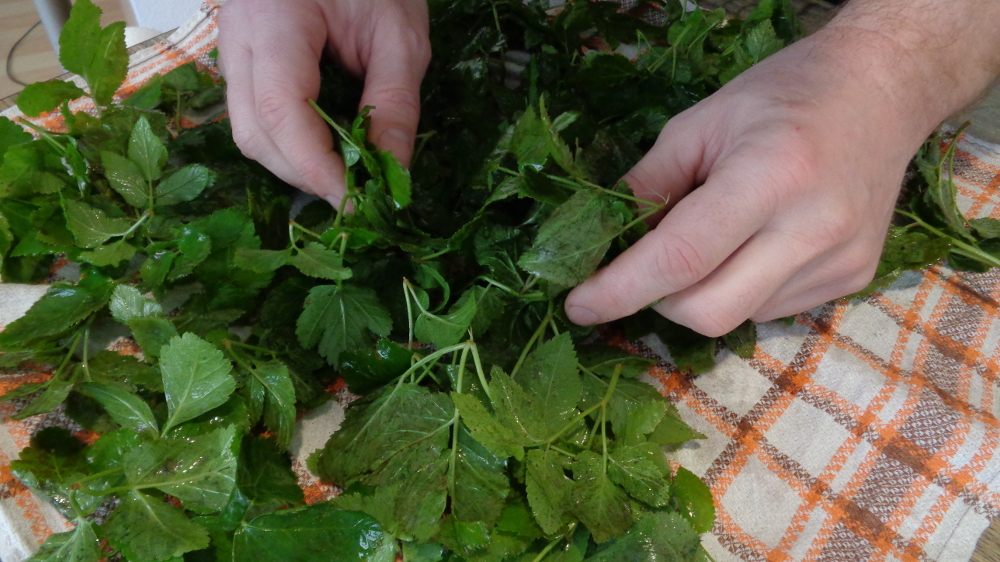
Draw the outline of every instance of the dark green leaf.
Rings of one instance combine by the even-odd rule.
[[[304,501],[302,489],[299,487],[297,478],[292,469],[291,457],[278,446],[273,438],[268,438],[247,436],[243,438],[236,473],[238,487],[249,499],[258,504],[276,502],[284,506],[300,506]]]
[[[614,541],[600,548],[593,554],[586,558],[586,562],[650,561],[695,562],[703,559],[699,554],[700,540],[698,534],[685,519],[675,513],[661,512],[654,512],[646,515],[623,535]]]
[[[348,385],[349,390],[353,393],[359,395],[366,394],[394,380],[409,369],[413,352],[395,343],[385,339],[381,339],[376,344],[374,349],[361,351],[346,351],[341,354],[340,374]]]
[[[519,460],[524,459],[524,450],[510,430],[498,422],[475,396],[468,394],[451,393],[452,399],[459,410],[463,421],[466,425],[474,438],[492,453],[500,457],[513,457]]]
[[[476,314],[478,301],[486,291],[483,287],[475,286],[465,292],[460,298],[449,310],[448,314],[436,315],[426,311],[422,311],[415,321],[414,333],[421,343],[431,343],[440,348],[455,344],[467,336],[467,332]]]
[[[601,457],[593,452],[584,451],[574,466],[573,513],[591,532],[595,541],[600,544],[624,533],[632,524],[634,519],[628,498],[624,491],[610,480],[604,471]]]
[[[248,396],[247,404],[250,414],[251,424],[256,423],[263,414],[265,426],[277,436],[279,447],[286,448],[289,444],[293,434],[295,419],[295,390],[287,366],[280,361],[273,360],[258,365],[250,370],[246,385]]]
[[[17,105],[26,116],[37,117],[42,113],[54,110],[63,103],[83,96],[86,93],[70,81],[55,79],[49,81],[30,84],[18,95]]]
[[[309,293],[304,310],[297,323],[296,334],[302,347],[309,349],[319,344],[319,352],[332,364],[338,363],[340,354],[345,351],[361,349],[370,346],[371,337],[369,333],[384,337],[391,331],[392,321],[387,311],[379,301],[377,294],[371,289],[345,284],[341,286],[329,285],[315,287]]]
[[[164,205],[169,205],[193,200],[214,182],[214,176],[210,170],[201,165],[193,164],[184,167],[166,178],[156,186],[155,197],[157,204]]]
[[[128,146],[128,156],[139,168],[147,182],[151,182],[160,178],[162,173],[162,168],[167,158],[167,151],[161,140],[156,136],[145,117],[140,117],[132,130]]]
[[[674,476],[672,488],[673,494],[678,506],[678,510],[692,525],[697,533],[708,532],[712,528],[715,517],[715,507],[711,491],[707,485],[690,471],[681,467]]]
[[[0,348],[12,348],[36,338],[59,334],[84,319],[95,311],[103,308],[110,298],[115,285],[106,278],[97,274],[92,273],[85,277],[76,285],[62,282],[53,284],[46,292],[28,311],[25,315],[7,326],[0,335]]]
[[[187,552],[206,548],[209,544],[208,532],[186,517],[183,510],[172,506],[156,498],[137,491],[131,491],[123,494],[120,503],[105,525],[106,537],[110,544],[123,552],[129,559],[140,560],[163,560],[181,556]]]
[[[571,505],[571,496],[573,492],[573,482],[565,475],[565,459],[559,454],[551,450],[531,449],[527,455],[527,464],[526,481],[527,497],[536,521],[546,534],[552,535],[569,522],[567,514]]]
[[[92,251],[82,252],[80,255],[81,260],[99,267],[110,266],[116,266],[123,261],[129,260],[136,254],[136,247],[121,239],[106,245],[99,246]]]
[[[177,330],[172,322],[164,318],[154,317],[133,317],[127,324],[132,331],[135,341],[143,350],[144,354],[150,358],[160,357],[162,349],[171,339],[179,335]]]
[[[103,555],[91,522],[83,518],[78,518],[73,521],[75,528],[71,531],[51,535],[41,546],[39,551],[25,562],[97,562]]]
[[[33,140],[32,135],[24,130],[21,126],[4,117],[0,117],[0,167],[3,163],[5,154],[10,147],[27,143]]]
[[[350,278],[352,273],[350,269],[343,266],[342,259],[338,253],[328,249],[316,242],[311,242],[303,248],[297,250],[288,262],[304,274],[313,277],[334,280],[345,280]]]
[[[740,357],[747,359],[752,358],[756,348],[757,332],[755,323],[751,320],[747,320],[737,328],[722,336],[723,341],[727,347]]]
[[[563,428],[577,413],[576,407],[582,395],[582,383],[577,366],[577,358],[570,334],[565,332],[538,347],[528,355],[517,375],[517,379],[533,403],[539,405],[535,410],[537,421],[548,428],[548,434],[553,435]]]
[[[238,267],[261,273],[270,273],[285,265],[289,264],[291,258],[291,254],[290,250],[260,250],[244,248],[239,248],[234,255],[234,264]]]
[[[506,457],[497,457],[471,436],[467,430],[461,428],[458,433],[457,451],[453,477],[455,482],[451,500],[452,515],[459,521],[468,523],[479,522],[489,527],[493,526],[499,518],[505,504],[505,500],[510,491],[510,485],[504,471],[506,467]]]
[[[377,155],[396,208],[401,209],[409,205],[411,201],[411,181],[409,171],[402,167],[399,162],[391,152],[378,151]]]
[[[78,244],[86,248],[93,248],[99,246],[112,237],[124,235],[132,225],[129,220],[121,218],[109,218],[105,212],[78,201],[68,200],[64,203],[67,223],[74,235]]]
[[[78,390],[85,395],[95,399],[102,405],[114,421],[123,427],[139,433],[149,432],[157,436],[159,430],[158,425],[149,407],[145,402],[122,385],[103,383],[90,382],[78,385]]]
[[[651,442],[618,448],[610,454],[608,465],[608,475],[612,481],[620,485],[633,497],[655,507],[665,506],[670,501],[670,490],[669,481],[670,469],[662,449]]]
[[[280,511],[258,517],[238,530],[234,540],[233,558],[237,561],[253,560],[259,562],[313,562],[318,553],[336,553],[337,560],[371,560],[382,542],[383,534],[378,522],[367,514],[341,510],[329,503],[320,503],[311,506]]]

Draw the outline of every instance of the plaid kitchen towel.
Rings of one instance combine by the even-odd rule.
[[[773,323],[760,325],[758,348],[750,360],[722,351],[716,369],[695,379],[684,376],[670,362],[669,353],[655,338],[623,344],[661,360],[645,377],[676,403],[686,421],[709,438],[688,444],[672,458],[704,478],[712,489],[717,507],[716,527],[702,539],[716,561],[922,561],[959,562],[969,560],[981,533],[1000,512],[1000,433],[997,372],[1000,365],[1000,272],[960,274],[938,265],[924,272],[905,275],[887,290],[860,301],[830,304],[805,313],[791,326]],[[57,412],[19,422],[9,419],[23,403],[16,401],[0,405],[0,561],[21,562],[50,534],[68,528],[61,515],[13,478],[8,465],[38,428],[55,425],[71,428],[87,442],[95,438]],[[193,60],[211,70],[218,5],[209,2],[198,16],[162,44],[135,54],[123,94],[129,93],[150,77]],[[956,177],[963,211],[976,216],[1000,216],[1000,148],[966,136],[959,144]],[[328,498],[334,493],[308,473],[303,462],[339,426],[348,394],[339,386],[329,389],[340,398],[298,420],[293,446],[294,465],[310,503]],[[0,326],[18,317],[45,291],[42,286],[0,285]],[[0,375],[0,395],[24,382],[44,380],[44,371]],[[125,353],[137,352],[131,341],[115,341],[111,347]],[[59,128],[58,115],[38,120],[43,126]],[[14,108],[3,115],[19,116]]]

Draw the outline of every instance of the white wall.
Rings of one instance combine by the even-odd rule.
[[[128,0],[136,19],[137,27],[152,29],[162,33],[177,28],[193,16],[202,4],[202,0]]]

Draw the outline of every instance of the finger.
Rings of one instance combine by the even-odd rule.
[[[760,198],[746,197],[748,190],[732,188],[746,183],[747,169],[737,158],[732,166],[718,171],[701,187],[686,197],[650,232],[606,267],[572,291],[566,301],[567,316],[576,323],[586,325],[613,320],[633,313],[659,299],[694,284],[709,274],[769,220],[772,212]]]
[[[266,9],[264,14],[256,14],[255,18],[265,24],[256,26],[252,59],[253,88],[256,105],[256,119],[261,129],[277,148],[281,156],[291,169],[283,175],[272,168],[285,181],[301,189],[319,195],[337,206],[345,191],[345,170],[342,160],[334,151],[331,133],[324,122],[308,103],[308,99],[315,99],[319,92],[320,78],[318,65],[325,40],[325,29],[299,29],[303,18],[309,14],[292,17],[270,14]],[[259,154],[258,161],[270,168],[279,158],[275,156]],[[318,19],[322,22],[322,14],[315,14]]]
[[[396,22],[391,18],[376,29],[370,56],[366,65],[365,84],[360,106],[373,106],[369,139],[382,150],[391,152],[407,168],[411,159],[420,116],[420,86],[430,60],[430,46],[426,27],[420,23],[406,22]]]
[[[699,283],[665,297],[652,308],[669,319],[708,336],[715,337],[728,333],[756,313],[769,298],[816,257],[819,251],[782,231],[761,231],[756,234],[719,267]]]
[[[701,173],[703,167],[705,147],[702,140],[704,136],[691,129],[690,112],[685,112],[668,121],[651,150],[622,178],[630,187],[636,196],[656,204],[667,203],[665,208],[670,209],[698,184],[705,180]],[[652,221],[657,222],[661,217],[654,216]]]

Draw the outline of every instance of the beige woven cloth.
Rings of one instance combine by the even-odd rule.
[[[905,276],[887,290],[862,301],[826,305],[802,315],[795,325],[762,324],[756,355],[748,361],[723,351],[714,370],[693,380],[676,371],[662,345],[651,338],[631,345],[663,359],[647,377],[678,405],[685,420],[709,438],[687,445],[672,457],[706,479],[714,494],[718,517],[714,529],[702,539],[716,561],[968,561],[989,520],[1000,514],[1000,439],[998,373],[1000,362],[1000,273],[960,275],[940,266]],[[67,529],[60,515],[11,476],[9,463],[37,429],[54,424],[71,428],[87,441],[96,437],[74,426],[58,412],[17,422],[8,419],[22,403],[0,405],[0,561],[21,562],[50,534]],[[134,55],[125,94],[151,76],[192,60],[211,68],[207,53],[214,47],[216,4],[207,3],[198,16],[161,45]],[[1000,215],[1000,147],[965,137],[959,145],[957,175],[963,210],[975,216]],[[297,472],[310,502],[325,499],[333,492],[306,472],[302,460],[325,442],[342,420],[346,392],[335,387],[340,399],[300,419],[292,448]],[[0,325],[20,316],[45,289],[39,286],[1,285]],[[43,380],[45,372],[0,376],[0,395],[23,382]],[[118,342],[121,352],[133,352],[128,342]],[[41,123],[58,126],[58,117]]]

